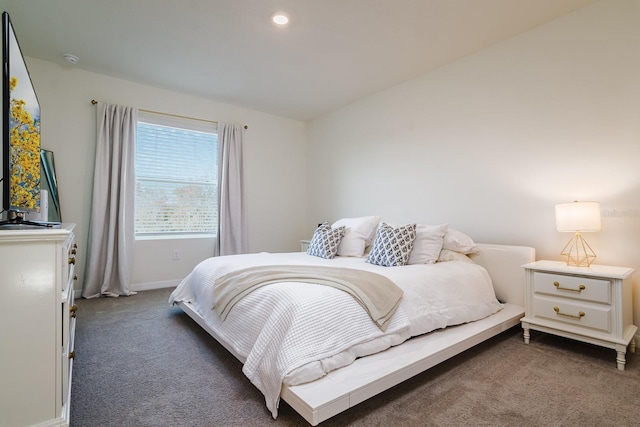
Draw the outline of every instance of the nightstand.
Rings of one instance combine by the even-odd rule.
[[[303,252],[307,252],[308,249],[311,241],[309,240],[302,240],[300,241],[301,245],[301,251]]]
[[[633,324],[631,278],[634,272],[632,268],[592,265],[588,267],[572,267],[558,261],[537,261],[523,266],[526,274],[525,287],[525,317],[521,319],[525,344],[529,344],[531,329],[569,338],[613,349],[617,352],[617,368],[624,371],[626,350],[628,345],[631,352],[635,352],[635,336],[637,329]]]

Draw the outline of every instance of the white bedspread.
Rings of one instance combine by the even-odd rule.
[[[328,260],[301,253],[280,254],[263,253],[209,258],[199,264],[179,285],[171,295],[169,303],[190,302],[213,330],[231,346],[244,363],[243,372],[265,396],[267,406],[276,418],[282,382],[293,385],[320,378],[331,370],[350,364],[356,358],[377,352],[401,343],[410,337],[448,326],[478,320],[498,311],[501,307],[495,296],[489,275],[484,268],[472,263],[457,261],[425,265],[411,265],[399,267],[381,267],[366,263],[364,258],[338,257]],[[404,291],[404,296],[385,333],[379,329],[361,306],[346,293],[331,287],[293,282],[280,283],[257,289],[238,302],[223,323],[213,309],[213,286],[216,278],[236,269],[259,265],[282,265],[311,264],[363,269],[381,274],[391,279]]]

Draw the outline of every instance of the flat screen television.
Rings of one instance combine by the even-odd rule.
[[[1,98],[2,108],[2,214],[4,219],[0,222],[0,226],[10,224],[33,225],[47,225],[42,223],[25,220],[27,214],[40,212],[40,184],[41,170],[40,139],[41,135],[40,122],[40,105],[17,39],[7,12],[2,12],[2,94]]]

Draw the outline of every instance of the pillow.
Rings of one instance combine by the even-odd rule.
[[[416,230],[416,238],[408,260],[407,264],[432,264],[436,262],[443,246],[444,237],[448,228],[448,224],[443,224],[434,226],[426,225],[417,225]]]
[[[333,228],[326,221],[315,230],[307,252],[307,254],[327,259],[331,259],[335,257],[338,246],[345,233],[345,226]]]
[[[332,224],[333,229],[344,225],[345,229],[345,233],[338,247],[337,255],[342,256],[362,257],[366,246],[370,245],[375,235],[375,231],[380,221],[381,216],[365,216],[367,217],[349,218],[344,218],[337,221]]]
[[[438,258],[437,262],[460,261],[468,262],[473,263],[475,262],[468,256],[462,253],[446,249],[442,249]]]
[[[476,245],[474,241],[469,236],[462,232],[449,227],[444,237],[443,249],[447,249],[465,254],[474,254],[480,252]]]
[[[416,238],[416,224],[410,224],[395,228],[387,224],[383,223],[378,228],[373,246],[368,256],[366,261],[372,264],[389,267],[392,266],[401,266],[406,264],[408,260]]]

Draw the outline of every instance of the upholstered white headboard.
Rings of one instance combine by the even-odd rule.
[[[531,247],[490,244],[477,244],[480,250],[477,254],[471,255],[472,260],[486,268],[492,279],[497,298],[502,302],[506,302],[524,306],[524,269],[520,266],[535,261],[535,249]]]

